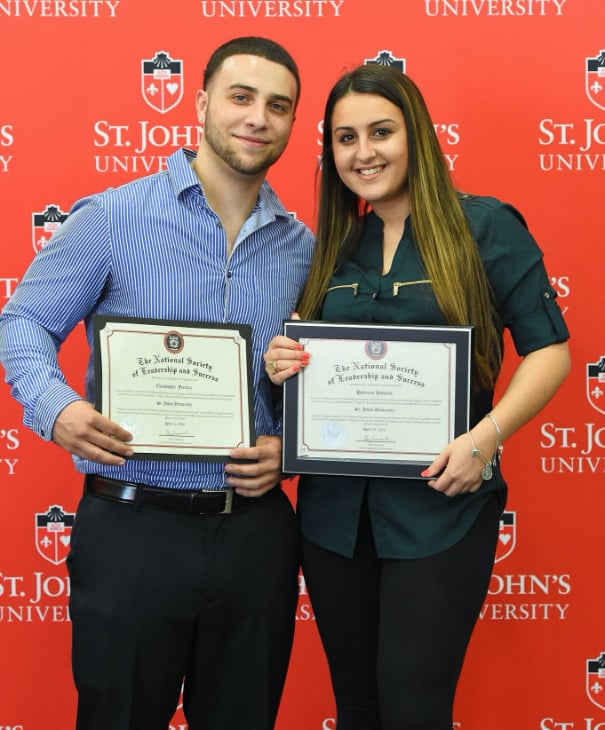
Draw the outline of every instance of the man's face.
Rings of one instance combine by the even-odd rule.
[[[220,68],[210,80],[205,91],[198,92],[197,103],[198,117],[204,125],[204,134],[200,150],[205,154],[214,155],[232,170],[244,175],[255,176],[264,173],[281,155],[288,141],[292,129],[297,89],[296,80],[292,73],[282,65],[257,56],[249,55],[235,55],[226,59]]]

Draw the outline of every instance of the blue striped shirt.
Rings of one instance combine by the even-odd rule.
[[[289,215],[267,182],[263,182],[257,203],[238,234],[230,259],[226,259],[226,237],[217,215],[210,208],[190,163],[194,156],[190,150],[178,150],[167,159],[167,170],[77,201],[69,216],[42,251],[38,253],[0,316],[0,353],[12,394],[24,407],[24,424],[48,441],[58,414],[70,403],[82,397],[67,384],[56,357],[61,344],[82,319],[91,351],[85,378],[85,398],[94,404],[94,378],[92,352],[92,315],[251,324],[253,334],[253,370],[255,431],[259,435],[281,432],[281,405],[265,372],[262,356],[271,338],[282,331],[283,319],[292,315],[305,281],[313,246],[313,233],[301,222]],[[74,456],[77,471],[158,486],[182,488],[220,488],[225,486],[224,464],[192,461],[128,460],[124,467],[105,466]]]

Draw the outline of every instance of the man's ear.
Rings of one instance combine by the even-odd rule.
[[[204,124],[208,100],[208,96],[207,91],[203,90],[198,90],[195,103],[197,116],[200,123]]]

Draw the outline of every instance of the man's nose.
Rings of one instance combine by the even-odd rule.
[[[248,108],[246,118],[246,123],[255,128],[264,127],[267,123],[267,111],[265,105],[261,103],[256,103]]]

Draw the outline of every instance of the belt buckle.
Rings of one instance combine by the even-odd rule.
[[[228,489],[224,490],[200,490],[205,494],[225,494],[225,500],[224,509],[218,512],[213,513],[216,514],[229,514],[232,512],[233,496],[233,489]],[[209,514],[204,512],[199,512],[199,514]],[[192,495],[192,500],[194,499],[194,495]]]
[[[220,514],[230,514],[232,511],[233,498],[233,494],[234,490],[232,489],[227,489],[225,493],[225,509]]]

